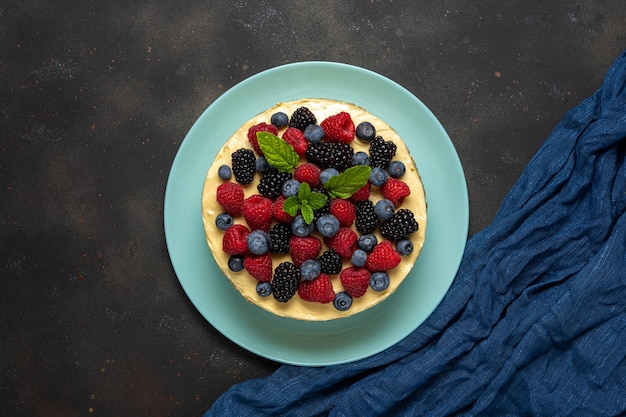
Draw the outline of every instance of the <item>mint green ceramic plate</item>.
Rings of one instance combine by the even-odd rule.
[[[199,312],[222,334],[244,348],[266,358],[284,363],[312,366],[332,365],[358,360],[375,354],[398,342],[419,326],[439,304],[454,279],[465,247],[469,220],[467,189],[462,166],[450,138],[431,111],[407,90],[385,77],[364,69],[344,64],[324,62],[303,62],[276,67],[248,78],[218,98],[196,121],[182,143],[173,163],[167,185],[164,208],[165,235],[172,264],[184,290]],[[424,248],[412,272],[393,295],[372,309],[347,318],[326,322],[306,322],[277,317],[246,301],[235,290],[216,265],[205,239],[201,215],[201,194],[206,173],[214,157],[225,141],[240,125],[278,102],[309,97],[320,97],[350,102],[362,107],[389,123],[407,143],[422,176],[428,202],[428,224]]]

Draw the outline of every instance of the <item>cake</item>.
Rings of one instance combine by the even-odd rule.
[[[207,173],[202,192],[202,215],[206,238],[217,265],[237,291],[248,301],[275,315],[299,320],[324,321],[347,317],[371,308],[385,300],[401,286],[416,262],[424,243],[427,221],[425,191],[416,165],[404,141],[386,122],[354,104],[329,99],[307,98],[277,104],[254,117],[237,129],[218,152]],[[207,279],[225,279],[220,274]]]

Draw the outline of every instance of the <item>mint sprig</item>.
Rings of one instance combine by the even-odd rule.
[[[327,198],[323,193],[312,191],[308,183],[303,182],[298,189],[298,193],[296,196],[292,196],[286,199],[283,204],[283,210],[291,216],[296,216],[300,212],[305,222],[310,225],[314,218],[314,210],[320,209],[325,205]]]
[[[357,191],[362,188],[366,184],[370,177],[371,167],[366,165],[359,165],[349,168],[340,174],[330,178],[324,185],[324,187],[328,192],[331,197],[336,198],[346,199],[352,196]]]
[[[257,132],[257,141],[268,163],[281,172],[291,172],[298,164],[299,160],[299,156],[294,149],[293,146],[277,136],[269,132]]]

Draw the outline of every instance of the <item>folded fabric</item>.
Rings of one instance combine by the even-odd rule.
[[[441,304],[418,329],[394,346],[370,358],[344,365],[316,368],[282,365],[273,375],[237,384],[218,399],[205,416],[466,416],[625,416],[626,412],[626,52],[610,67],[601,89],[567,114],[532,159],[506,198],[491,225],[473,236],[469,241],[455,281]]]

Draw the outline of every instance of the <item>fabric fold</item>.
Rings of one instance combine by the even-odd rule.
[[[566,114],[530,162],[501,205],[492,223],[470,239],[453,285],[435,311],[418,329],[389,349],[362,361],[330,367],[312,368],[283,365],[274,374],[235,385],[217,400],[205,416],[495,416],[614,416],[626,414],[626,262],[626,52],[613,63],[599,91]]]

